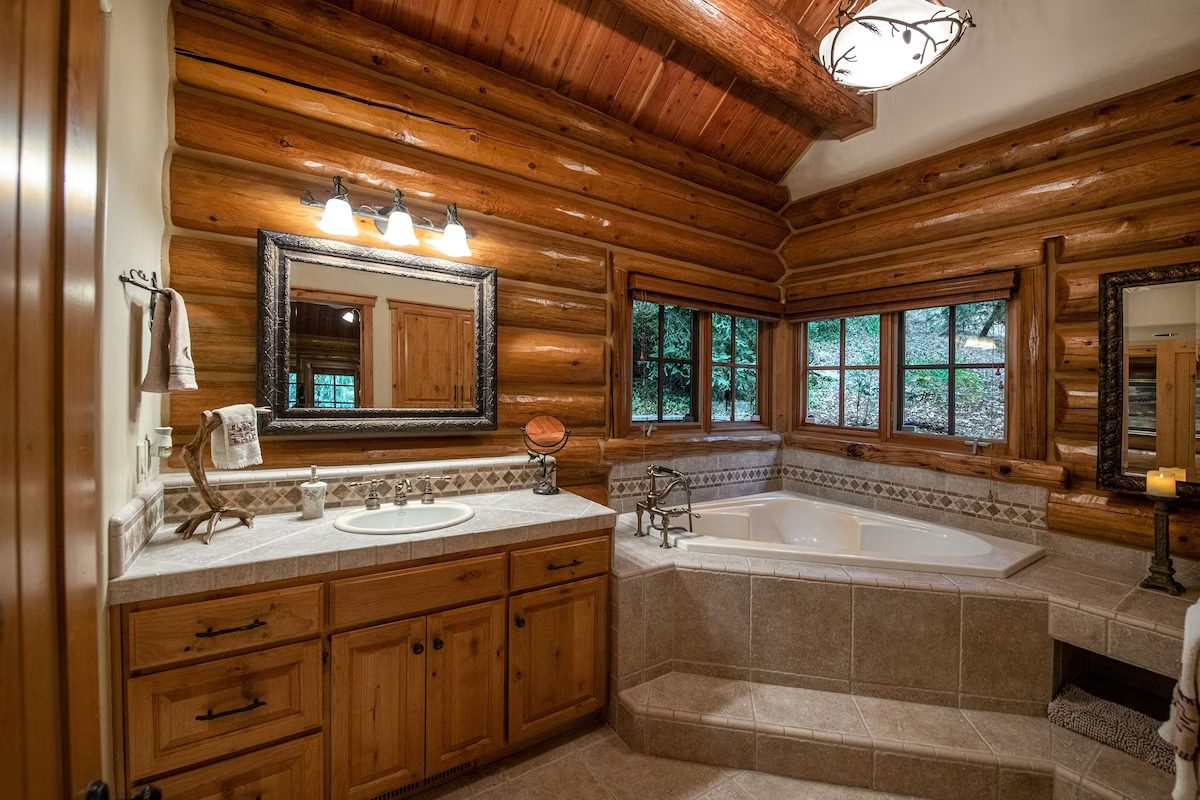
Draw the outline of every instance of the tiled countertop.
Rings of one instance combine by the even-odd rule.
[[[529,489],[454,497],[454,501],[475,507],[475,516],[467,522],[444,529],[414,534],[390,535],[351,534],[336,529],[332,521],[346,510],[329,510],[323,519],[301,521],[296,513],[257,516],[253,528],[242,527],[236,520],[222,522],[208,546],[198,536],[186,541],[174,532],[175,524],[162,525],[122,575],[108,582],[108,602],[115,605],[372,566],[400,565],[405,562],[493,547],[568,535],[612,526],[617,516],[611,509],[565,491],[551,496],[534,495]]]
[[[1200,598],[1200,575],[1186,571],[1178,576],[1188,589],[1180,598],[1138,588],[1147,568],[1131,560],[1118,562],[1091,560],[1071,553],[1051,551],[1044,558],[1004,579],[772,559],[691,553],[674,548],[665,550],[658,547],[656,537],[635,538],[630,514],[620,516],[617,523],[613,572],[619,579],[673,567],[876,586],[962,593],[1045,601],[1050,604],[1049,627],[1052,638],[1177,678],[1186,609]]]

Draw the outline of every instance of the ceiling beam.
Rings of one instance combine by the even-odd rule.
[[[743,79],[770,92],[837,136],[844,137],[873,125],[873,99],[857,95],[835,83],[821,66],[811,60],[817,52],[817,41],[779,13],[757,0],[614,0],[649,23],[658,27],[723,64]]]

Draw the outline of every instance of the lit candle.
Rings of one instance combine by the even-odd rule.
[[[1166,467],[1159,470],[1165,473],[1173,474],[1177,482],[1182,481],[1187,482],[1187,469],[1180,467]]]
[[[1172,498],[1176,497],[1176,476],[1173,470],[1166,470],[1160,469],[1147,472],[1146,479],[1146,494],[1151,496]]]

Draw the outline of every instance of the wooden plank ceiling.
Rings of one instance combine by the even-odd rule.
[[[649,26],[608,0],[331,0],[334,4],[402,32],[559,93],[637,127],[775,182],[780,181],[819,131],[800,112],[737,77],[705,55],[675,41],[669,34]],[[832,23],[838,0],[764,0],[818,39]]]

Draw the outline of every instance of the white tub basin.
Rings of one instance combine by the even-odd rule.
[[[360,510],[341,515],[334,522],[334,527],[342,531],[353,533],[387,535],[416,533],[453,526],[470,520],[476,511],[469,506],[454,502],[436,502],[432,504],[418,504],[387,507],[375,510]]]

